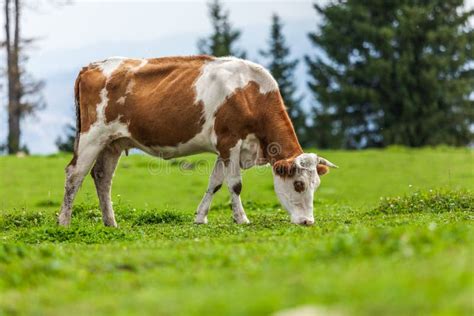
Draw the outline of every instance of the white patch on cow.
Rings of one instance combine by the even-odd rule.
[[[123,97],[118,98],[116,102],[117,102],[117,104],[123,105],[125,104],[126,96],[121,96]]]
[[[101,90],[100,95],[101,99],[100,103],[96,106],[96,110],[97,116],[96,122],[105,122],[105,109],[108,104],[109,99],[108,98],[108,93],[106,88],[105,87]]]
[[[129,95],[133,92],[133,89],[135,85],[135,82],[133,78],[131,78],[126,88],[124,95],[119,98],[118,98],[116,102],[119,104],[124,105],[127,97]],[[132,70],[134,69],[133,67]]]
[[[126,88],[125,94],[127,95],[132,93],[133,89],[135,85],[135,83],[134,79],[131,79]]]
[[[105,77],[108,79],[112,74],[121,64],[127,58],[123,57],[119,57],[117,56],[115,57],[111,57],[107,59],[102,62],[98,63],[101,70]]]
[[[255,82],[259,85],[260,93],[264,94],[278,89],[278,85],[270,73],[261,66],[252,62],[232,57],[222,57],[206,63],[203,67],[200,76],[195,83],[196,97],[196,103],[203,101],[205,112],[204,118],[208,121],[214,114],[220,105],[238,89],[241,89],[248,85],[251,81]]]
[[[152,155],[158,156],[164,159],[168,159],[185,156],[198,153],[207,152],[214,152],[214,149],[210,147],[209,137],[201,132],[185,143],[181,143],[175,146],[155,146],[147,147],[140,144],[137,144],[138,147],[144,151]]]

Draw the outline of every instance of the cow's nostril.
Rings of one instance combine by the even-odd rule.
[[[314,221],[312,220],[306,219],[302,221],[301,224],[304,225],[309,226],[314,224]]]

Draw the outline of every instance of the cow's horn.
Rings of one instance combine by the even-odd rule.
[[[329,167],[336,168],[338,168],[338,166],[332,163],[324,158],[320,157],[318,157],[318,163],[324,165],[325,165]]]

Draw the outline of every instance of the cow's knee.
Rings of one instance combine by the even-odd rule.
[[[232,186],[232,192],[237,195],[240,195],[242,188],[242,183],[240,182],[237,183]]]

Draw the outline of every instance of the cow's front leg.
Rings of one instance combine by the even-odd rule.
[[[224,167],[225,169],[224,163],[222,159],[218,158],[215,164],[209,180],[208,188],[201,202],[198,207],[196,214],[195,223],[200,224],[207,224],[207,216],[212,200],[214,194],[221,188],[224,178]]]
[[[230,158],[226,165],[225,171],[226,180],[231,196],[231,202],[233,214],[234,221],[239,224],[243,224],[250,223],[245,213],[241,200],[240,195],[242,188],[242,181],[240,165],[240,140],[237,145],[230,151]]]

